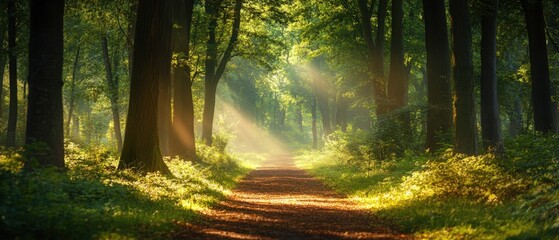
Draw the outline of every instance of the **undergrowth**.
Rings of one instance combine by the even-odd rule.
[[[195,163],[177,158],[164,158],[174,176],[165,176],[155,173],[142,175],[129,171],[115,171],[118,162],[116,154],[102,149],[83,149],[72,143],[67,143],[66,150],[67,171],[62,171],[52,168],[41,169],[34,171],[22,171],[23,162],[21,149],[0,149],[0,238],[39,239],[119,239],[142,238],[168,238],[178,222],[188,222],[195,221],[199,211],[223,198],[234,185],[239,178],[248,172],[249,168],[222,151],[200,145],[198,153],[199,158]]]
[[[377,215],[389,219],[400,226],[402,231],[413,233],[417,238],[445,239],[555,239],[559,234],[559,137],[555,135],[524,135],[506,142],[507,155],[502,158],[497,158],[491,154],[469,157],[454,153],[450,150],[435,154],[407,152],[380,160],[367,151],[372,143],[362,139],[355,140],[343,134],[336,134],[320,152],[304,152],[298,159],[298,165],[324,180],[335,189],[366,205]]]

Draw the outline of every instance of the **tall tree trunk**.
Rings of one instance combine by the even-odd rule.
[[[313,149],[317,149],[318,145],[318,139],[316,121],[317,121],[316,104],[317,106],[316,92],[314,92],[311,101],[311,128],[313,140],[313,144],[312,147]]]
[[[402,0],[392,0],[392,23],[391,46],[390,54],[391,52],[389,78],[387,83],[388,87],[389,111],[393,111],[398,109],[407,105],[407,92],[408,88],[405,76],[404,50],[403,47],[404,42],[403,39],[403,7]]]
[[[515,137],[519,135],[522,131],[523,125],[523,117],[522,104],[522,100],[519,95],[516,95],[514,101],[513,109],[508,113],[509,117],[509,133],[510,137]]]
[[[158,126],[159,142],[161,153],[166,156],[169,155],[169,145],[171,124],[171,69],[170,62],[172,55],[170,43],[164,46],[164,53],[166,54],[163,59],[169,59],[169,61],[165,61],[159,62],[161,70],[159,74],[159,84],[158,117]],[[169,31],[173,31],[170,28]]]
[[[384,78],[384,36],[386,13],[386,8],[387,4],[386,0],[379,0],[379,6],[377,12],[377,16],[378,22],[376,36],[376,43],[374,38],[373,40],[371,19],[372,13],[371,9],[366,0],[358,0],[358,6],[360,14],[360,19],[364,38],[367,46],[368,68],[372,80],[373,90],[373,96],[376,106],[376,115],[379,117],[386,113],[388,109],[386,102],[386,88]]]
[[[65,128],[67,137],[71,136],[70,131],[71,133],[70,125],[72,118],[74,114],[73,113],[75,104],[75,100],[76,76],[77,75],[79,58],[80,54],[81,44],[78,44],[78,45],[75,56],[73,65],[71,82],[70,91],[69,107],[68,113],[68,117]]]
[[[335,123],[336,121],[336,126],[338,126],[342,132],[346,132],[347,130],[347,115],[348,113],[349,103],[347,98],[342,95],[344,94],[339,93],[338,95],[338,99],[336,105],[336,118]]]
[[[496,61],[496,18],[498,6],[498,0],[492,0],[488,6],[489,8],[482,17],[481,61],[481,84],[480,88],[481,114],[481,122],[483,146],[487,150],[494,151],[499,154],[504,150],[502,144],[502,139],[500,125],[499,107],[497,97]]]
[[[324,78],[323,80],[322,74],[318,74],[314,80],[318,109],[321,115],[322,124],[324,137],[328,136],[332,132],[331,127],[330,121],[329,100],[329,88],[328,84]]]
[[[303,133],[304,129],[303,128],[303,117],[302,108],[301,104],[299,104],[296,109],[296,115],[297,125],[300,133]]]
[[[455,151],[463,154],[474,155],[478,153],[477,144],[477,134],[473,71],[472,36],[469,8],[467,0],[450,0],[449,5],[451,18],[452,32],[452,39],[454,59],[453,64],[455,90],[454,101],[455,112],[454,121],[456,125],[455,132]]]
[[[553,108],[551,98],[551,89],[550,84],[546,37],[545,30],[545,23],[543,9],[542,0],[521,0],[522,6],[524,13],[529,40],[530,70],[532,85],[532,104],[534,111],[534,127],[536,131],[545,133],[554,131]]]
[[[4,82],[4,77],[6,62],[7,60],[4,47],[4,42],[6,37],[7,21],[7,17],[0,17],[0,121],[3,121],[3,106],[4,94],[3,90]],[[1,16],[7,16],[7,1],[0,1],[0,10]]]
[[[452,122],[452,109],[450,79],[450,69],[449,48],[446,17],[445,4],[444,0],[423,0],[423,4],[425,27],[425,36],[427,55],[427,71],[428,85],[427,90],[428,100],[427,123],[427,143],[426,147],[432,151],[437,150],[444,144],[449,142],[449,135],[451,134]]]
[[[157,124],[158,102],[159,91],[153,91],[159,87],[160,74],[164,70],[160,66],[162,61],[171,61],[167,58],[168,45],[170,44],[172,23],[170,16],[171,7],[169,1],[162,1],[140,0],[138,8],[136,32],[134,42],[134,57],[130,87],[130,100],[123,148],[118,168],[119,170],[130,169],[142,172],[160,172],[170,175],[170,171],[162,159],[159,144]]]
[[[29,0],[30,13],[29,58],[28,70],[29,94],[28,99],[26,137],[26,144],[44,143],[47,148],[42,150],[33,149],[27,153],[29,161],[36,158],[41,166],[49,166],[64,167],[63,119],[62,96],[63,35],[64,0],[52,0],[48,1],[36,0]],[[27,162],[26,168],[33,168],[32,162]]]
[[[213,122],[215,107],[215,97],[217,86],[221,77],[225,70],[227,63],[232,57],[232,53],[237,43],[240,27],[240,18],[243,0],[235,0],[234,16],[231,35],[229,42],[220,62],[217,61],[217,44],[215,30],[216,30],[220,7],[223,0],[210,0],[205,2],[205,9],[206,13],[210,18],[208,25],[208,36],[206,53],[205,74],[205,97],[203,119],[202,139],[204,140],[206,145],[211,146],[212,142]]]
[[[105,66],[106,78],[108,89],[108,97],[110,101],[113,118],[114,137],[117,141],[117,148],[120,153],[122,150],[122,137],[120,123],[120,116],[118,102],[119,97],[118,82],[114,73],[117,69],[112,69],[109,55],[107,35],[102,35],[102,47],[103,55]]]
[[[172,155],[180,155],[192,158],[196,156],[194,128],[194,110],[192,92],[191,68],[188,62],[190,55],[190,38],[194,5],[194,0],[175,0],[174,11],[173,15],[174,19],[173,40],[173,52],[178,53],[177,65],[173,65],[173,99],[173,122],[171,135],[172,139],[170,146]]]
[[[16,37],[16,7],[15,0],[8,0],[7,8],[8,12],[8,39],[9,61],[9,92],[10,90],[9,99],[9,111],[7,131],[7,136],[6,145],[9,147],[14,147],[16,143],[17,112],[18,108],[17,85],[17,60]]]

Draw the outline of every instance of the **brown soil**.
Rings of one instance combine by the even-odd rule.
[[[375,217],[359,206],[344,196],[334,192],[320,181],[294,166],[292,158],[287,155],[273,157],[264,163],[262,167],[250,173],[245,179],[241,181],[237,188],[228,198],[212,209],[205,212],[202,221],[196,224],[184,224],[176,237],[180,239],[406,239],[411,237],[395,232],[389,223]]]

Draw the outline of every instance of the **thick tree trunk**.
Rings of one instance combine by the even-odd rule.
[[[444,0],[423,0],[423,4],[425,27],[425,32],[427,56],[427,71],[428,85],[427,90],[428,94],[427,129],[427,142],[426,147],[432,151],[437,150],[444,144],[448,144],[452,126],[452,109],[450,79],[450,70],[449,47],[447,29],[445,5]]]
[[[117,148],[120,153],[122,150],[122,137],[120,123],[120,116],[118,102],[119,95],[118,86],[118,82],[114,73],[112,72],[116,72],[116,69],[112,69],[109,55],[107,35],[103,35],[102,40],[102,47],[103,55],[105,66],[106,78],[108,90],[108,97],[110,101],[113,118],[114,136],[117,141]]]
[[[486,14],[482,16],[482,28],[481,51],[481,84],[480,88],[481,114],[481,124],[483,145],[486,150],[493,151],[500,153],[504,150],[502,144],[502,139],[500,127],[499,105],[497,98],[496,60],[496,15],[498,7],[498,0],[493,0],[491,8]]]
[[[454,79],[455,89],[454,102],[455,112],[454,121],[456,125],[455,132],[455,151],[463,154],[474,155],[478,153],[477,144],[477,135],[474,87],[473,69],[472,38],[471,23],[468,3],[467,0],[450,0],[449,5],[451,17],[454,61],[453,62]]]
[[[158,126],[159,142],[161,153],[166,156],[169,155],[169,145],[171,124],[171,73],[170,62],[172,55],[170,45],[170,43],[165,46],[164,53],[166,54],[163,59],[169,59],[169,61],[165,61],[159,62],[161,70],[159,77],[159,89],[158,112]],[[169,31],[173,31],[170,28]]]
[[[48,148],[40,151],[36,148],[28,152],[28,161],[38,160],[40,165],[49,166],[64,167],[63,119],[62,94],[63,32],[64,0],[52,0],[48,1],[36,0],[29,0],[30,11],[29,60],[29,72],[28,76],[29,88],[26,134],[26,144],[42,143]],[[27,162],[26,168],[33,168],[32,162]]]
[[[545,133],[554,131],[553,107],[552,107],[548,60],[546,36],[545,31],[545,23],[543,9],[542,0],[521,0],[524,13],[529,40],[530,70],[532,85],[532,104],[534,111],[534,127],[536,131]]]
[[[78,45],[75,56],[73,65],[71,82],[70,91],[70,96],[68,109],[68,117],[65,128],[67,137],[71,136],[71,130],[70,125],[73,115],[75,103],[76,80],[76,78],[78,67],[80,53],[81,45]]]
[[[4,97],[3,87],[4,85],[4,77],[6,62],[7,60],[4,47],[4,43],[6,36],[7,21],[7,17],[0,17],[0,121],[3,121],[3,107],[4,101],[3,103]],[[0,1],[0,15],[7,16],[7,1]]]
[[[159,87],[160,74],[163,70],[160,66],[162,61],[171,61],[167,58],[168,45],[170,44],[172,23],[170,16],[171,7],[169,1],[162,1],[140,0],[138,10],[136,30],[133,53],[134,57],[130,87],[130,100],[123,148],[118,168],[119,170],[130,169],[141,172],[161,172],[165,174],[171,173],[162,159],[159,144],[157,124],[158,102],[159,91],[153,91]]]
[[[173,119],[171,135],[172,139],[170,146],[170,151],[171,155],[180,155],[192,158],[196,156],[194,128],[194,110],[192,92],[191,68],[188,63],[190,55],[190,47],[189,49],[194,4],[194,0],[175,0],[174,11],[173,15],[175,28],[173,30],[173,52],[178,53],[177,65],[173,66],[173,114]]]
[[[14,147],[16,143],[17,112],[18,108],[17,85],[17,60],[16,37],[16,7],[15,0],[8,0],[7,8],[8,12],[8,39],[9,61],[9,92],[10,90],[9,99],[9,114],[8,119],[7,134],[6,145],[9,147]]]

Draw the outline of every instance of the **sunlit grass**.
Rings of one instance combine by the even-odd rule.
[[[500,162],[490,155],[469,158],[448,153],[441,156],[432,156],[420,154],[380,161],[373,160],[371,165],[365,160],[357,161],[354,156],[334,148],[328,148],[319,152],[305,152],[298,157],[297,164],[323,180],[336,190],[347,195],[354,200],[365,206],[377,215],[399,226],[402,231],[412,233],[418,238],[435,239],[555,239],[559,232],[558,206],[554,199],[558,199],[559,191],[556,180],[548,180],[542,183],[540,179],[554,179],[554,177],[527,176],[513,173],[514,166],[502,167]],[[543,168],[554,169],[559,166],[551,165]]]
[[[4,237],[79,239],[125,239],[136,238],[140,236],[150,238],[166,238],[168,234],[172,234],[177,222],[191,222],[196,220],[199,212],[206,209],[229,194],[236,182],[250,170],[252,163],[246,164],[212,148],[200,147],[200,160],[194,163],[177,158],[164,158],[173,175],[172,177],[154,173],[142,175],[129,171],[116,171],[117,160],[114,154],[98,148],[86,151],[71,143],[66,148],[67,171],[63,172],[53,169],[46,169],[30,172],[21,171],[22,160],[18,150],[2,150],[0,157],[0,231]]]

